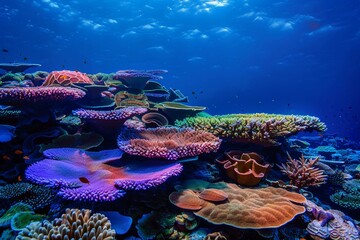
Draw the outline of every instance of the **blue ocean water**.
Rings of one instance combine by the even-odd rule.
[[[102,1],[50,0],[2,0],[0,6],[0,49],[0,62],[31,62],[43,64],[41,70],[49,71],[67,69],[89,73],[114,72],[120,69],[149,69],[160,68],[170,70],[161,84],[181,89],[190,99],[192,105],[206,105],[211,114],[264,112],[273,113],[316,115],[327,124],[330,133],[336,133],[343,137],[360,140],[359,104],[360,54],[360,2],[356,0],[331,2],[316,0],[299,1],[201,0],[160,1],[156,0],[121,1],[109,0]]]

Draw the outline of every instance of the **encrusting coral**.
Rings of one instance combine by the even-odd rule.
[[[306,210],[302,204],[306,201],[305,197],[299,194],[287,191],[283,189],[270,187],[258,189],[243,189],[234,184],[227,183],[225,188],[219,190],[228,198],[223,201],[214,201],[210,199],[200,199],[199,193],[188,189],[172,193],[169,197],[170,202],[179,207],[184,209],[193,210],[194,214],[214,224],[223,224],[233,226],[242,229],[257,229],[274,228],[282,226],[293,219],[297,215],[302,213]]]
[[[290,184],[295,186],[301,188],[312,186],[319,186],[322,184],[326,183],[327,177],[328,176],[324,174],[324,170],[318,169],[315,165],[319,160],[319,158],[311,159],[305,159],[303,155],[299,160],[295,159],[292,159],[290,155],[288,155],[288,161],[284,164],[278,165],[282,173],[288,176],[290,180]]]
[[[151,158],[165,158],[171,160],[175,160],[186,157],[195,156],[204,153],[209,153],[217,150],[220,146],[221,140],[210,133],[203,131],[192,130],[188,128],[181,129],[174,127],[161,127],[157,128],[140,130],[130,129],[124,129],[120,134],[118,138],[118,145],[120,149],[132,155],[136,155]]]
[[[249,142],[267,144],[275,144],[277,139],[281,137],[286,137],[297,133],[301,131],[325,131],[326,127],[324,123],[321,122],[319,118],[311,116],[272,114],[259,113],[255,114],[236,114],[186,118],[181,121],[176,121],[174,125],[181,127],[189,127],[210,132],[221,138],[233,141]]]
[[[111,228],[111,224],[105,215],[99,213],[91,214],[91,210],[85,209],[80,210],[78,209],[66,209],[66,212],[60,217],[50,222],[46,220],[42,222],[34,222],[28,225],[25,229],[20,232],[16,238],[16,240],[41,239],[45,239],[54,240],[59,239],[90,240],[111,240],[115,239],[116,232]]]

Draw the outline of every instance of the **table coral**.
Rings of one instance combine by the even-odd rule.
[[[79,149],[65,148],[57,148],[44,151],[44,155],[48,158],[32,165],[26,170],[25,174],[28,180],[39,184],[46,185],[60,189],[58,194],[64,199],[95,202],[100,201],[112,201],[124,195],[123,191],[119,189],[146,189],[150,187],[156,186],[164,182],[170,177],[179,174],[182,170],[181,164],[177,163],[170,163],[153,160],[137,162],[138,161],[132,161],[128,163],[125,161],[119,163],[123,164],[117,168],[106,163],[121,158],[122,152],[118,149],[95,152],[90,152]]]
[[[275,144],[277,139],[281,137],[286,137],[297,133],[301,131],[313,131],[313,130],[322,132],[326,130],[326,125],[320,121],[318,117],[299,115],[289,115],[273,114],[258,113],[254,114],[240,114],[220,115],[205,117],[194,117],[186,118],[181,121],[176,121],[174,125],[181,127],[191,127],[200,130],[204,130],[210,132],[219,137],[233,141],[240,141],[267,144]]]
[[[286,175],[290,178],[290,184],[300,188],[312,186],[319,186],[325,183],[327,179],[327,175],[324,174],[324,170],[320,170],[319,168],[315,167],[315,165],[319,160],[319,158],[311,159],[305,159],[303,155],[299,160],[295,159],[292,159],[290,155],[288,155],[288,161],[284,164],[279,165],[281,172]]]
[[[220,190],[228,195],[228,200],[221,202],[213,202],[202,200],[199,207],[200,210],[193,212],[198,216],[214,224],[223,224],[233,226],[242,229],[255,229],[276,228],[282,226],[293,219],[297,215],[302,213],[306,210],[301,204],[305,203],[306,199],[302,195],[284,190],[284,189],[270,187],[258,189],[243,189],[234,184],[228,183],[226,188]],[[187,205],[182,205],[183,199],[186,199],[186,195],[197,195],[198,193],[191,190],[184,190],[184,191],[172,193],[169,198],[173,204],[180,207]],[[176,193],[176,198],[171,195]]]
[[[171,160],[176,160],[180,158],[194,156],[204,153],[209,153],[213,151],[217,151],[220,146],[221,140],[210,133],[203,131],[199,131],[188,129],[181,129],[174,127],[160,127],[162,128],[157,128],[141,130],[129,129],[124,129],[120,134],[118,138],[118,145],[120,149],[132,155],[136,155],[151,158],[165,158]]]
[[[72,84],[79,84],[77,83],[86,84],[94,84],[94,82],[84,73],[77,71],[61,70],[63,71],[53,71],[49,73],[42,85],[43,86],[51,86],[55,85],[68,86]]]
[[[234,151],[228,151],[224,153],[224,155],[216,159],[217,162],[223,165],[223,166],[226,171],[228,177],[236,181],[239,185],[246,186],[254,186],[258,184],[265,176],[270,170],[270,165],[263,162],[263,157],[254,152],[248,153],[244,153],[240,151]]]
[[[79,89],[64,87],[24,87],[20,88],[16,87],[17,88],[0,88],[0,104],[15,106],[21,106],[34,104],[39,103],[46,103],[48,104],[58,102],[73,101],[81,98],[85,96],[85,92]]]
[[[146,108],[138,107],[128,107],[126,108],[119,109],[115,110],[105,111],[98,110],[80,109],[74,110],[73,113],[76,116],[82,119],[110,121],[119,121],[123,122],[133,116],[142,114],[146,112],[147,110]]]
[[[126,85],[127,87],[142,90],[146,85],[149,80],[159,80],[163,79],[163,77],[159,75],[162,74],[167,73],[167,70],[120,70],[115,73],[114,78],[114,79],[118,79],[122,81],[122,83]]]

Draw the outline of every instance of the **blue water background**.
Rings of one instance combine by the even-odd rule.
[[[114,0],[79,0],[75,1],[39,0],[0,0],[0,36],[0,62],[30,62],[43,64],[42,68],[28,71],[43,70],[48,71],[65,69],[82,71],[87,73],[114,72],[120,69],[166,69],[170,71],[162,82],[167,87],[179,88],[184,94],[189,96],[192,105],[205,105],[211,114],[265,112],[269,113],[306,114],[318,116],[328,125],[329,132],[360,141],[360,82],[360,0],[340,1],[308,0],[296,1],[222,0],[218,1],[204,0],[193,1],[187,0],[174,1],[147,0],[126,1]]]

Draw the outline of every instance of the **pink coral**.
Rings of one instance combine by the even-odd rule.
[[[118,138],[118,145],[120,149],[130,154],[152,158],[165,158],[171,160],[176,160],[180,158],[198,155],[204,153],[208,153],[213,151],[217,151],[220,146],[221,140],[210,133],[203,131],[187,129],[181,129],[174,127],[162,127],[158,128],[148,129],[142,130],[126,129],[121,132]]]

